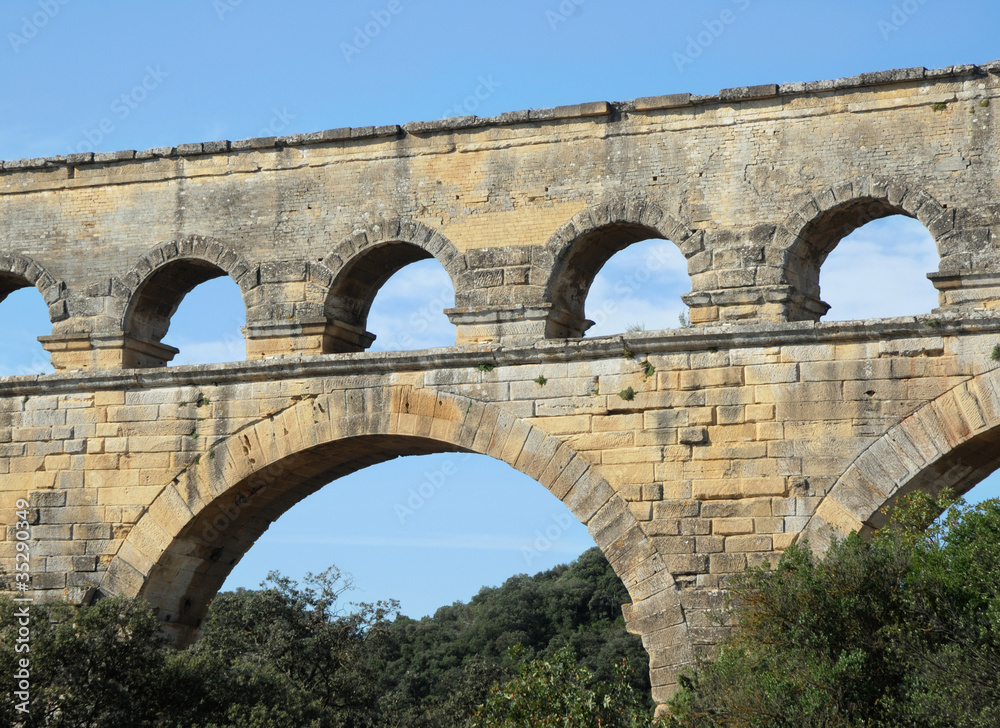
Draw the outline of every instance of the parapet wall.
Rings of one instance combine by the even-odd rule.
[[[390,273],[417,259],[436,257],[455,287],[457,344],[517,343],[582,335],[588,326],[584,303],[592,278],[613,253],[640,239],[673,240],[687,259],[692,291],[685,296],[692,323],[816,320],[827,310],[819,292],[819,266],[841,237],[870,220],[893,214],[912,216],[928,227],[942,255],[939,271],[931,271],[944,311],[992,308],[997,291],[1000,196],[998,192],[998,63],[930,71],[921,68],[870,74],[837,81],[727,89],[712,97],[677,95],[476,117],[268,138],[3,163],[0,178],[0,293],[36,284],[49,304],[54,334],[44,342],[59,369],[158,366],[174,353],[160,342],[172,313],[187,290],[209,278],[228,274],[241,286],[248,313],[248,354],[251,358],[363,350],[373,340],[365,321],[373,297]]]

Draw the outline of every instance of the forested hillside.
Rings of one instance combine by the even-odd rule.
[[[648,658],[638,637],[626,633],[620,606],[630,600],[623,585],[597,547],[582,554],[577,561],[531,576],[521,575],[510,578],[499,588],[484,588],[467,604],[459,602],[439,609],[434,616],[417,621],[399,616],[389,628],[392,653],[386,673],[392,696],[405,711],[411,725],[456,725],[455,720],[483,701],[492,682],[510,679],[516,666],[507,654],[509,648],[520,644],[528,657],[554,654],[560,647],[570,646],[580,664],[590,669],[600,681],[611,683],[615,663],[627,658],[632,668],[632,684],[638,694],[649,696]]]
[[[467,604],[458,602],[418,621],[397,614],[395,603],[351,604],[349,583],[335,567],[298,582],[274,573],[260,589],[221,593],[214,601],[198,642],[182,652],[168,649],[160,633],[158,620],[141,600],[113,598],[79,609],[62,604],[32,606],[31,694],[19,703],[10,692],[0,695],[0,725],[82,727],[237,728],[367,727],[458,728],[472,724],[473,712],[491,697],[491,688],[519,678],[529,694],[536,689],[535,672],[554,671],[546,684],[551,696],[594,702],[589,696],[616,696],[600,709],[610,711],[606,726],[625,714],[619,703],[644,714],[650,706],[646,655],[637,637],[626,634],[620,608],[628,593],[596,547],[574,562],[533,576],[518,575],[497,588],[484,588]],[[8,599],[0,599],[0,671],[12,676],[18,666],[16,605]],[[531,698],[549,705],[549,695]],[[487,716],[476,725],[494,725]],[[490,714],[504,715],[503,704]]]

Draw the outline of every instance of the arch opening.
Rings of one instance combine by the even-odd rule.
[[[821,294],[831,308],[823,320],[855,320],[892,317],[930,313],[938,304],[938,293],[926,274],[937,269],[939,257],[934,241],[928,230],[918,221],[905,215],[891,215],[863,225],[844,237],[825,258],[820,271]]]
[[[100,584],[101,593],[139,595],[155,605],[180,644],[192,640],[211,600],[237,562],[269,525],[294,504],[336,478],[403,455],[474,452],[501,460],[545,487],[585,526],[634,602],[622,607],[628,631],[642,636],[650,661],[654,698],[667,695],[675,679],[673,664],[690,659],[686,625],[673,577],[627,504],[585,459],[558,439],[494,406],[461,396],[397,385],[359,390],[341,390],[294,400],[286,409],[222,439],[201,438],[206,448],[163,488],[125,537]],[[209,407],[229,406],[212,398]]]
[[[868,446],[843,473],[823,499],[801,535],[823,550],[838,530],[842,535],[855,530],[865,534],[886,526],[887,510],[903,497],[918,490],[935,496],[946,488],[958,496],[992,497],[998,494],[1000,478],[992,475],[1000,469],[1000,409],[997,405],[997,393],[1000,389],[1000,370],[993,369],[960,384],[923,405]]]
[[[164,340],[182,303],[189,294],[203,284],[229,276],[224,269],[210,262],[193,258],[174,259],[152,273],[136,290],[123,318],[123,330],[139,353],[131,365],[141,367],[164,366],[176,357],[180,350]],[[201,311],[192,311],[181,319],[183,331],[173,331],[175,341],[208,344],[194,349],[203,349],[179,360],[177,364],[208,363],[204,358],[213,351],[217,354],[232,350],[237,343],[227,324],[222,342],[209,342],[192,330],[196,327],[202,330],[207,320],[217,320],[221,308],[229,318],[239,316],[243,326],[246,321],[246,308],[241,294],[238,306],[226,305],[224,301],[232,293],[223,285],[213,284],[195,296],[195,302]],[[245,343],[242,353],[238,358],[245,358]],[[212,316],[206,317],[205,310],[212,311]]]
[[[398,601],[399,609],[385,626],[394,635],[395,657],[387,662],[385,690],[421,710],[439,697],[431,679],[447,664],[448,676],[471,674],[464,668],[470,658],[499,665],[510,646],[519,643],[531,653],[570,644],[577,648],[579,660],[610,677],[612,661],[626,655],[636,669],[630,681],[640,694],[650,695],[649,674],[641,668],[649,659],[637,637],[624,634],[621,605],[628,601],[623,584],[610,573],[585,527],[548,490],[500,460],[468,451],[404,456],[362,468],[323,487],[282,514],[240,560],[222,586],[220,593],[274,586],[276,581],[264,582],[273,571],[302,584],[308,573],[319,574],[333,567],[353,587],[343,598],[366,603]],[[352,443],[356,451],[366,443]]]
[[[238,562],[270,525],[300,501],[330,483],[368,467],[404,456],[461,451],[427,438],[372,435],[346,438],[283,458],[241,480],[221,496],[212,500],[176,535],[159,567],[152,572],[142,595],[160,607],[160,616],[165,622],[197,629],[211,601]],[[179,594],[177,584],[185,585]]]
[[[546,334],[548,338],[576,338],[582,336],[597,323],[587,318],[586,301],[597,276],[613,257],[632,245],[645,241],[667,241],[667,237],[652,226],[631,222],[614,222],[594,228],[578,237],[567,249],[562,259],[557,261],[551,280],[550,294],[553,310],[549,318]],[[665,256],[657,263],[667,266],[672,265],[671,256]]]
[[[4,335],[4,344],[0,351],[0,376],[14,376],[50,373],[54,371],[48,354],[37,339],[52,332],[48,306],[40,293],[27,280],[13,276],[0,274],[0,319],[3,323]]]
[[[318,573],[333,564],[354,576],[358,598],[367,601],[399,599],[403,615],[418,619],[459,600],[467,601],[485,586],[496,585],[515,574],[547,570],[575,558],[596,544],[585,528],[555,497],[532,479],[496,459],[466,451],[459,452],[401,456],[357,470],[325,486],[295,505],[273,523],[231,572],[221,589],[255,588],[272,569],[297,579],[309,572]]]
[[[443,311],[454,306],[455,290],[452,278],[435,256],[423,248],[408,242],[387,242],[370,248],[343,268],[335,279],[325,306],[325,312],[334,332],[328,339],[325,349],[328,353],[344,351],[358,351],[369,349],[378,338],[377,350],[403,350],[455,345],[455,331]]]
[[[246,358],[246,342],[243,332],[246,323],[246,312],[239,286],[227,276],[219,276],[195,287],[185,296],[170,319],[170,328],[162,343],[179,349],[179,353],[170,365],[205,364],[238,361]]]
[[[886,499],[884,504],[872,512],[864,526],[874,529],[882,528],[887,522],[886,510],[909,494],[920,491],[936,496],[947,489],[957,497],[972,496],[978,500],[1000,496],[1000,427],[995,427],[972,438],[954,448],[895,489]]]
[[[442,266],[435,259],[425,259],[401,268],[381,287],[369,310],[367,326],[379,335],[372,348],[383,351],[433,348],[455,346],[456,328],[449,320],[444,311],[455,306],[455,294],[450,279]]]
[[[602,265],[590,285],[585,303],[585,315],[596,324],[585,333],[589,336],[606,336],[630,331],[664,329],[688,325],[688,308],[680,297],[689,291],[690,285],[686,260],[676,245],[666,239],[647,239],[632,244],[613,255]]]
[[[864,196],[840,203],[822,212],[800,229],[788,253],[785,276],[802,300],[802,318],[818,320],[830,310],[830,305],[820,298],[820,271],[827,259],[841,243],[858,231],[858,237],[863,239],[867,236],[862,229],[885,218],[910,218],[918,221],[917,213],[900,204],[894,204],[884,197]],[[873,230],[880,231],[886,229],[876,224]]]

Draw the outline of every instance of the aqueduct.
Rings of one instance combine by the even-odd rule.
[[[676,95],[393,126],[2,163],[0,182],[0,296],[34,285],[48,304],[53,328],[42,340],[57,373],[0,379],[0,547],[4,569],[13,571],[15,502],[31,503],[33,588],[39,596],[79,601],[100,593],[144,595],[182,639],[190,637],[226,575],[259,535],[293,503],[340,475],[400,455],[447,451],[478,452],[503,460],[555,493],[586,526],[628,588],[627,627],[643,637],[657,701],[669,695],[679,670],[719,637],[705,613],[718,604],[729,576],[771,557],[804,535],[822,546],[835,533],[878,528],[883,506],[910,488],[970,487],[1000,464],[1000,370],[992,349],[1000,342],[1000,105],[1000,63],[935,70],[905,69],[834,81],[728,89],[715,96]],[[938,243],[940,307],[928,316],[820,324],[819,266],[844,235],[870,220],[898,213],[920,220]],[[588,339],[584,300],[596,273],[615,252],[647,237],[671,240],[688,260],[690,327]],[[455,285],[455,347],[415,352],[370,353],[366,318],[374,296],[389,276],[412,261],[434,257]],[[240,285],[247,312],[247,362],[165,369],[175,350],[161,342],[174,310],[193,286],[223,275]]]

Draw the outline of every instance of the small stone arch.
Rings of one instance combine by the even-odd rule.
[[[327,341],[328,352],[361,351],[370,346],[376,337],[365,330],[370,309],[376,295],[386,281],[405,266],[420,260],[434,258],[442,265],[451,279],[457,302],[467,291],[467,262],[465,257],[447,237],[421,222],[399,217],[391,217],[358,227],[351,235],[340,241],[322,262],[332,276],[324,306],[324,313],[329,323]]]
[[[629,631],[641,635],[649,655],[654,697],[662,703],[673,689],[678,666],[693,660],[683,608],[671,573],[625,502],[586,460],[555,437],[493,405],[458,395],[397,385],[341,391],[301,400],[219,442],[165,485],[122,543],[99,588],[103,594],[138,595],[150,601],[181,644],[193,638],[211,600],[235,564],[269,525],[292,505],[338,476],[402,455],[436,452],[474,452],[500,459],[547,487],[583,522],[629,591],[633,604],[622,606]]]
[[[792,286],[790,320],[817,320],[830,309],[820,298],[819,273],[823,262],[841,240],[855,230],[872,221],[893,215],[902,215],[918,220],[929,230],[941,253],[941,240],[954,230],[955,214],[923,190],[897,181],[873,176],[861,176],[803,197],[776,233],[775,242],[779,248],[782,267],[781,282]]]
[[[585,318],[585,300],[596,275],[611,256],[628,246],[643,239],[658,238],[674,242],[688,260],[704,248],[703,236],[664,210],[654,202],[642,199],[614,198],[582,210],[548,239],[545,247],[553,262],[545,288],[544,301],[551,306],[546,328],[547,338],[565,338],[580,337],[594,323]]]
[[[0,251],[0,301],[4,300],[11,293],[22,288],[35,287],[41,294],[49,308],[49,317],[52,324],[65,320],[68,316],[66,301],[67,297],[67,285],[62,281],[57,281],[39,264],[21,253]]]
[[[866,448],[837,481],[821,503],[799,538],[808,539],[814,548],[825,549],[834,535],[856,531],[867,534],[885,525],[886,517],[883,509],[908,493],[920,490],[935,493],[949,487],[961,495],[1000,466],[1000,368],[976,376],[954,387],[921,407]]]
[[[144,342],[159,343],[167,331],[171,317],[185,295],[198,285],[212,279],[227,275],[239,285],[245,300],[247,292],[259,285],[259,266],[254,265],[238,252],[212,239],[199,236],[190,236],[179,240],[160,244],[146,254],[120,279],[112,279],[111,287],[118,325],[125,335]]]

